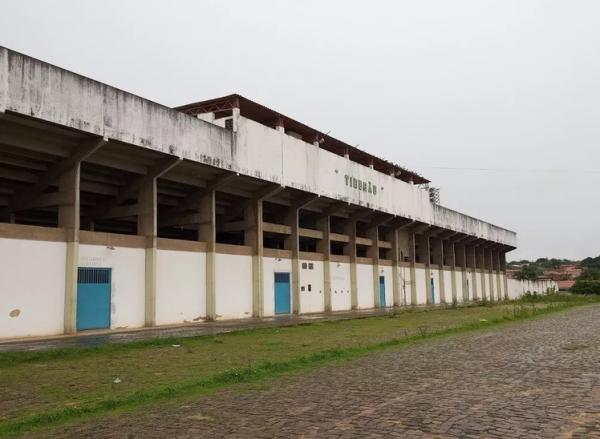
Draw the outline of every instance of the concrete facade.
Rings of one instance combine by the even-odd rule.
[[[339,153],[340,142],[237,95],[202,106],[202,113],[188,108],[171,109],[51,65],[0,47],[0,263],[7,274],[0,281],[0,338],[74,333],[77,326],[78,269],[86,267],[110,268],[110,329],[268,316],[277,312],[275,275],[289,274],[290,313],[311,313],[364,308],[462,302],[480,298],[499,300],[518,294],[519,286],[508,287],[504,271],[505,253],[516,247],[516,233],[429,202],[429,192],[420,176],[363,152],[350,148]]]

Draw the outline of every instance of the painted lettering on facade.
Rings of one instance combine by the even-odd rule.
[[[365,192],[376,195],[377,193],[377,186],[369,181],[363,181],[361,180],[346,174],[344,175],[346,186]]]

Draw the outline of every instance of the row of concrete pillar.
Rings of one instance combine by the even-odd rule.
[[[441,301],[451,302],[445,293],[451,291],[451,299],[456,300],[456,269],[466,272],[467,267],[489,271],[505,271],[505,250],[501,245],[455,232],[443,230],[410,220],[394,218],[365,208],[344,218],[344,233],[343,252],[350,264],[351,304],[354,309],[358,307],[357,266],[357,244],[368,242],[367,256],[373,267],[374,306],[379,306],[380,245],[386,243],[392,263],[394,306],[404,305],[400,292],[400,268],[407,265],[411,271],[412,293],[411,303],[416,303],[415,272],[417,262],[423,263],[428,279],[433,270],[442,270],[445,265],[452,269],[451,286],[444,285],[444,276],[439,276]],[[76,299],[80,218],[79,204],[81,163],[87,156],[80,155],[57,176],[59,192],[62,196],[58,209],[58,226],[65,230],[67,238],[65,305],[65,333],[76,332]],[[157,203],[157,178],[179,163],[178,159],[172,159],[137,182],[134,193],[137,203],[119,207],[137,216],[137,234],[145,237],[145,324],[152,327],[156,322]],[[206,243],[206,316],[209,321],[216,318],[215,262],[216,242],[216,190],[230,178],[236,178],[234,174],[219,177],[187,199],[181,209],[174,209],[168,220],[170,225],[185,224],[197,224],[198,240]],[[277,185],[267,185],[246,201],[243,207],[244,219],[241,226],[244,232],[244,244],[252,248],[253,286],[253,316],[258,317],[264,316],[263,266],[264,249],[263,232],[263,202],[284,188]],[[292,268],[291,279],[293,312],[299,312],[300,291],[300,211],[318,197],[309,195],[292,203],[286,217],[290,232],[285,239],[285,248],[291,252]],[[326,311],[331,311],[331,242],[335,240],[331,230],[331,217],[344,210],[344,203],[334,203],[322,212],[316,223],[321,233],[317,243],[317,252],[324,256],[324,305]],[[502,291],[499,284],[494,288],[490,275],[490,283],[481,282],[481,292],[474,291],[474,297],[489,298],[488,291]],[[357,221],[368,222],[368,241],[362,241],[357,232]],[[107,141],[101,138],[88,150],[89,155]],[[380,237],[380,227],[384,223],[388,236]],[[426,282],[428,304],[431,298],[430,283]],[[369,222],[364,220],[375,215]]]

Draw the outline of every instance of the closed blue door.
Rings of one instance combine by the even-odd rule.
[[[379,279],[379,283],[380,307],[384,307],[386,306],[385,285],[385,277],[380,275]]]
[[[111,268],[78,268],[78,274],[77,297],[77,307],[76,324],[77,330],[97,329],[110,328],[111,279]]]
[[[431,278],[431,303],[435,303],[435,283],[433,278]]]
[[[290,273],[275,273],[275,314],[289,314],[291,310],[290,285]]]

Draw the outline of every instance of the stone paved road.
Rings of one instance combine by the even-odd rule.
[[[92,437],[125,438],[301,437],[338,438],[372,437],[459,438],[600,437],[600,306],[589,306],[494,330],[437,339],[408,347],[374,354],[366,358],[326,367],[312,372],[273,380],[261,389],[229,390],[175,405],[148,408],[136,413],[117,415],[69,427],[52,435],[58,437]]]

